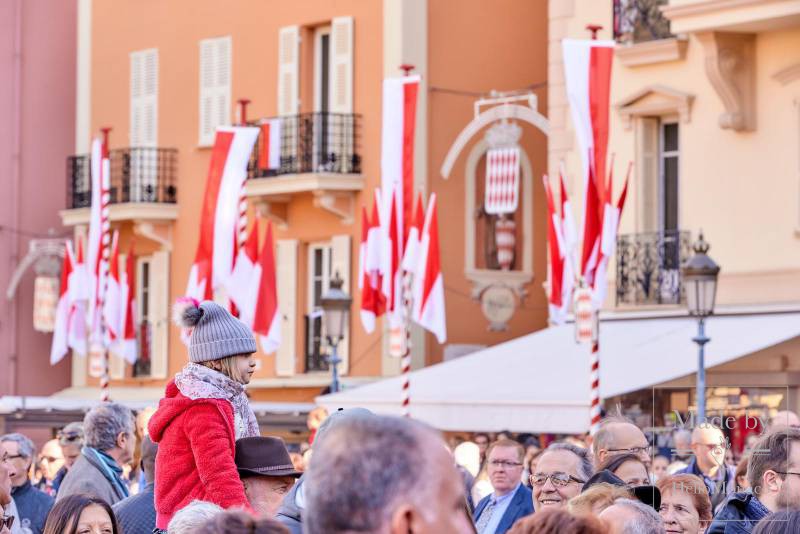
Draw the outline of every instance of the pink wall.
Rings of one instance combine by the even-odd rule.
[[[32,325],[33,271],[28,272],[18,288],[15,300],[10,302],[5,299],[5,291],[16,265],[26,255],[30,236],[46,235],[51,228],[63,235],[58,211],[65,207],[66,157],[74,152],[77,0],[4,0],[0,5],[0,148],[0,395],[46,395],[67,387],[70,375],[68,358],[55,367],[49,367],[50,334],[35,332]],[[21,53],[21,70],[16,67],[15,52],[18,42]],[[16,172],[15,157],[17,146],[19,150],[19,166]]]

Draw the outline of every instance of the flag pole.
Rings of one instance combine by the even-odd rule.
[[[97,306],[99,310],[100,318],[99,317],[100,344],[103,354],[103,373],[100,379],[100,396],[102,402],[107,402],[111,399],[109,389],[110,383],[110,356],[108,348],[105,344],[105,321],[103,315],[103,311],[108,285],[110,250],[110,226],[109,215],[110,193],[110,162],[107,169],[105,162],[111,160],[107,157],[101,157],[101,224],[102,264],[101,270],[106,270],[103,282],[104,287],[98,298]],[[100,128],[103,135],[104,152],[108,152],[108,138],[111,127]],[[97,311],[94,316],[97,317]]]

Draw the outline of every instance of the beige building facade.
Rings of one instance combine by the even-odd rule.
[[[607,319],[638,316],[656,319],[686,313],[682,298],[679,266],[691,253],[690,244],[702,233],[711,246],[709,254],[721,267],[716,314],[782,314],[800,310],[800,55],[800,5],[790,1],[678,0],[643,2],[576,0],[552,0],[549,5],[549,117],[551,125],[548,166],[552,176],[564,160],[575,205],[582,205],[581,163],[567,104],[560,42],[565,38],[589,38],[588,25],[602,25],[597,38],[616,40],[611,87],[611,125],[609,154],[615,154],[614,189],[619,194],[628,162],[634,162],[628,199],[620,225],[617,255],[609,271],[609,292],[603,314]],[[779,401],[798,409],[797,386],[800,382],[800,343],[793,333],[779,342],[708,371],[712,398],[715,386],[789,387]],[[688,387],[695,381],[693,375],[661,385]],[[706,351],[714,353],[714,332]],[[746,388],[724,394],[744,396]],[[678,405],[695,405],[687,398]]]

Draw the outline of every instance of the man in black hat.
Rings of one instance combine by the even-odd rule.
[[[245,493],[252,508],[262,517],[274,517],[283,499],[292,487],[301,473],[295,470],[288,452],[282,439],[273,437],[249,437],[240,439],[236,442],[235,461],[240,478],[244,484]]]

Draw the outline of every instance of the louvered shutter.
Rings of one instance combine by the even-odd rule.
[[[231,96],[231,71],[232,41],[230,37],[200,40],[200,78],[199,119],[199,145],[204,146],[212,145],[217,126],[230,124]]]
[[[659,196],[658,141],[659,120],[655,118],[640,118],[639,123],[639,149],[641,170],[640,174],[642,182],[641,186],[642,198],[640,203],[642,228],[638,231],[651,232],[657,231],[659,208],[658,200]]]
[[[169,280],[170,253],[166,251],[158,251],[153,253],[150,262],[150,283],[149,300],[151,343],[151,378],[167,379],[168,369],[168,362],[167,358],[169,346],[170,312],[169,297],[170,293]]]
[[[279,116],[296,115],[299,111],[299,26],[289,26],[280,28],[279,33],[278,53],[279,57],[278,66],[278,101],[277,106]]]
[[[141,146],[150,147],[157,147],[158,121],[158,49],[153,49],[142,52],[142,78],[141,113],[143,117],[142,123],[141,140]]]
[[[143,88],[143,68],[144,58],[140,52],[134,52],[130,54],[130,100],[129,104],[130,108],[129,145],[133,147],[137,146],[141,141],[142,133],[142,116],[140,104],[142,100]]]
[[[281,343],[276,353],[275,368],[276,376],[294,376],[296,366],[296,358],[297,278],[297,262],[298,240],[278,240],[276,244],[277,268],[276,277],[279,312],[281,316]]]
[[[339,17],[332,20],[331,35],[331,86],[332,96],[330,104],[332,113],[353,113],[353,17]]]
[[[352,294],[351,277],[351,235],[337,235],[332,237],[331,242],[331,277],[335,277],[337,273],[343,282],[342,290],[346,293]],[[343,338],[338,347],[338,354],[342,361],[339,367],[341,374],[347,374],[349,370],[349,345],[350,331],[349,324]],[[349,319],[352,325],[352,313]]]

